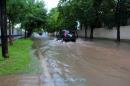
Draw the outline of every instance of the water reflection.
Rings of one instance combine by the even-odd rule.
[[[46,84],[45,86],[48,84],[53,83],[53,85],[58,86],[80,86],[78,85],[82,86],[80,84],[84,84],[83,86],[86,86],[86,79],[78,74],[74,73],[73,70],[72,66],[67,63],[66,60],[67,57],[69,53],[65,51],[69,51],[64,47],[66,47],[65,43],[61,42],[62,41],[58,41],[55,39],[51,40],[52,38],[49,40],[45,40],[47,39],[41,38],[43,39],[35,42],[39,42],[41,43],[37,43],[42,45],[42,47],[37,48],[39,52],[41,54],[40,56],[41,62],[43,65],[44,70],[45,68],[43,75],[47,78],[43,77],[44,84],[45,82]]]

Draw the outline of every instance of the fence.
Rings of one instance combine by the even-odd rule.
[[[101,38],[107,38],[112,39],[116,39],[117,35],[117,31],[116,28],[110,29],[100,28],[96,28],[94,31],[94,37]],[[120,30],[121,34],[120,32],[121,39],[125,39],[130,40],[130,26],[121,26]],[[83,29],[78,31],[79,38],[80,37],[85,37],[85,30],[83,26]],[[90,36],[90,29],[88,29],[87,32],[87,36]]]

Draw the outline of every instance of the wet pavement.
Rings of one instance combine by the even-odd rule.
[[[97,41],[99,40],[91,41],[83,41],[82,39],[78,39],[76,43],[71,42],[65,43],[60,41],[56,41],[54,38],[48,39],[50,38],[36,38],[34,42],[33,48],[35,52],[35,54],[38,58],[40,62],[43,69],[43,72],[39,74],[30,74],[16,75],[0,76],[0,86],[130,86],[130,44],[122,43],[118,44],[112,41]]]

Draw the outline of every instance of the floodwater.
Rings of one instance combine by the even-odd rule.
[[[78,39],[76,43],[70,42],[66,43],[61,41],[57,41],[56,39],[52,38],[35,38],[33,48],[35,52],[34,54],[37,56],[40,62],[43,69],[43,71],[41,74],[27,75],[29,74],[19,75],[1,76],[0,79],[0,86],[130,86],[130,45],[125,43],[122,43],[118,44],[114,42],[110,41],[101,41],[103,40],[97,41],[99,40],[91,41],[85,41],[81,39]]]

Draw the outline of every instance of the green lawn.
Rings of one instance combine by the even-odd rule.
[[[26,39],[20,39],[13,42],[15,43],[11,46],[9,46],[9,54],[10,58],[6,59],[3,59],[1,53],[1,47],[0,50],[0,75],[8,74],[21,73],[29,70],[27,70],[28,68],[28,64],[29,66],[31,59],[31,55],[32,57],[31,52],[32,40],[28,39],[24,40]]]

